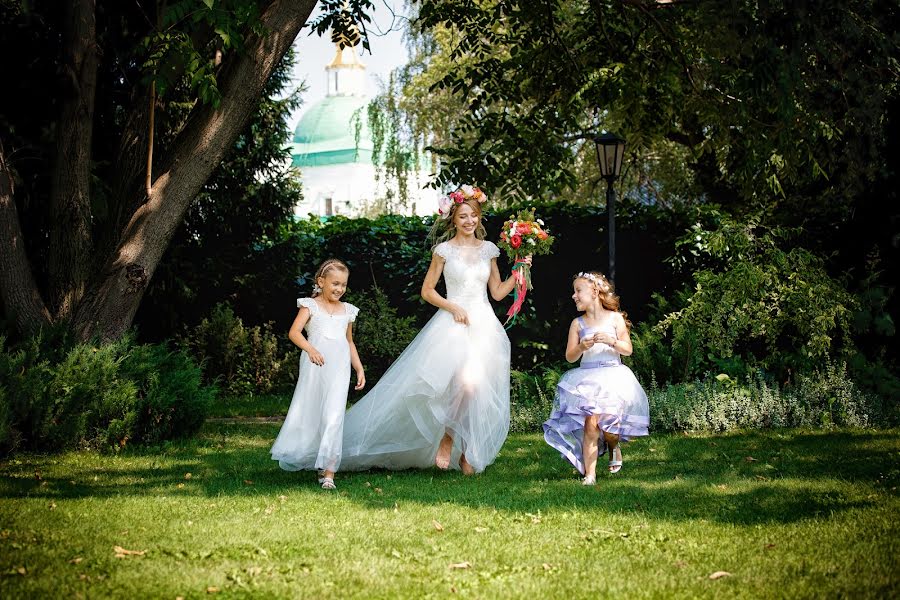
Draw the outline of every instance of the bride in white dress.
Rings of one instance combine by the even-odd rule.
[[[485,231],[481,221],[481,204],[486,198],[479,189],[465,186],[442,201],[442,216],[435,225],[444,231],[433,251],[433,258],[422,285],[421,298],[440,309],[405,349],[372,390],[347,412],[344,423],[342,470],[361,470],[374,467],[391,469],[424,468],[435,465],[442,469],[458,468],[465,474],[479,473],[494,461],[509,431],[510,342],[487,297],[487,290],[497,302],[509,295],[516,283],[512,276],[502,282],[496,262],[500,250],[492,242],[484,241]],[[443,272],[448,296],[443,298],[435,289]]]

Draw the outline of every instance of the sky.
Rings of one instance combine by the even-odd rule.
[[[402,39],[404,24],[403,17],[404,11],[403,2],[394,0],[372,0],[376,10],[371,15],[373,22],[367,25],[371,54],[365,51],[360,43],[356,48],[361,60],[367,66],[367,94],[372,98],[380,91],[379,80],[387,80],[391,70],[406,63],[408,55]],[[290,123],[293,130],[306,109],[325,96],[327,85],[325,67],[335,56],[335,45],[331,42],[329,33],[320,37],[307,25],[300,33],[294,44],[297,61],[293,73],[293,80],[296,87],[305,81],[308,91],[302,95],[303,105],[291,115]],[[317,6],[312,15],[310,21],[321,13]],[[395,20],[390,8],[398,15]]]

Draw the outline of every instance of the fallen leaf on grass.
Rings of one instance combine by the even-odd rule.
[[[768,543],[763,547],[766,549],[771,549],[775,547],[776,545],[773,543]]]
[[[677,568],[683,568],[687,566],[687,564],[685,561],[679,560],[675,562],[674,565]]]
[[[471,568],[472,565],[467,561],[462,561],[464,562],[450,564],[448,567],[450,569],[466,569]]]
[[[49,510],[54,510],[57,506],[55,502],[52,502],[48,504]]]
[[[71,564],[78,564],[83,561],[83,558],[81,557],[77,557],[70,559],[68,562]]]
[[[192,478],[192,473],[188,472],[184,474],[184,479],[188,480]]]
[[[711,580],[715,580],[726,577],[731,576],[731,573],[724,571],[717,571],[709,575],[709,579]]]
[[[253,482],[254,481],[245,479],[243,482],[246,485],[253,485]]]
[[[484,527],[475,527],[474,530],[478,533],[483,533],[488,531],[488,528]]]
[[[24,566],[20,566],[15,569],[16,573],[22,576],[26,576],[27,572],[26,568]]]
[[[179,489],[183,489],[185,486],[185,484],[183,483],[178,483],[176,487]]]
[[[398,550],[394,549],[393,551],[392,549],[391,555],[396,558],[401,558],[402,555],[401,554]]]
[[[209,586],[208,588],[207,586],[206,592],[209,594],[217,593],[220,591],[218,587],[213,586]]]
[[[115,558],[124,558],[130,556],[144,556],[146,553],[145,549],[140,551],[134,550],[129,550],[117,545],[118,546],[114,546]]]
[[[252,577],[256,576],[262,573],[262,568],[258,566],[254,566],[247,568],[247,574]]]
[[[549,571],[553,569],[553,566],[550,564],[545,562],[545,563],[542,564],[542,566],[544,570]]]
[[[374,488],[374,492],[378,494],[382,494],[383,492],[382,488],[376,487]]]
[[[444,529],[442,525],[437,521],[433,519],[432,524],[435,530],[441,533]]]
[[[286,501],[287,499],[288,498],[284,495],[279,495],[278,498],[282,503]]]
[[[716,486],[718,489],[723,490],[727,489],[727,485],[725,484],[718,484],[720,485],[716,485]]]
[[[756,461],[758,460],[751,456],[746,456],[744,460],[747,462],[758,462]]]

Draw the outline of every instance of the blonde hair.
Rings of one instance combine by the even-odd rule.
[[[452,238],[456,234],[456,229],[453,223],[458,208],[465,204],[472,208],[480,218],[483,212],[480,202],[473,198],[467,198],[460,203],[454,202],[446,216],[440,215],[437,216],[428,235],[428,240],[432,249],[437,245]],[[487,234],[483,224],[480,220],[478,226],[475,231],[475,237],[480,240],[484,240]]]
[[[598,271],[584,271],[576,274],[573,278],[573,282],[578,279],[582,279],[590,283],[598,292],[598,298],[601,304],[604,309],[620,313],[625,321],[626,326],[630,331],[632,323],[627,319],[627,313],[621,310],[619,296],[615,294],[614,286],[603,274]]]
[[[335,258],[330,258],[321,263],[319,266],[314,277],[314,284],[312,296],[314,298],[318,296],[322,291],[318,284],[319,278],[325,277],[329,272],[335,270],[345,272],[349,274],[349,269],[343,261]]]

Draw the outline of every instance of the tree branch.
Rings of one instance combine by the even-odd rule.
[[[51,324],[51,317],[37,287],[26,252],[21,226],[14,198],[14,180],[6,160],[2,144],[0,141],[0,293],[7,316],[14,322],[19,332],[26,333],[42,325]]]
[[[85,338],[97,333],[106,338],[116,338],[123,334],[130,326],[147,284],[191,202],[231,147],[257,105],[269,76],[288,50],[317,3],[313,0],[276,0],[267,7],[260,19],[267,34],[249,36],[243,53],[231,55],[224,65],[221,80],[222,99],[219,106],[198,105],[166,156],[158,157],[161,166],[154,178],[151,196],[135,210],[123,232],[117,247],[107,261],[99,280],[93,283],[78,311],[75,328],[80,337]]]

